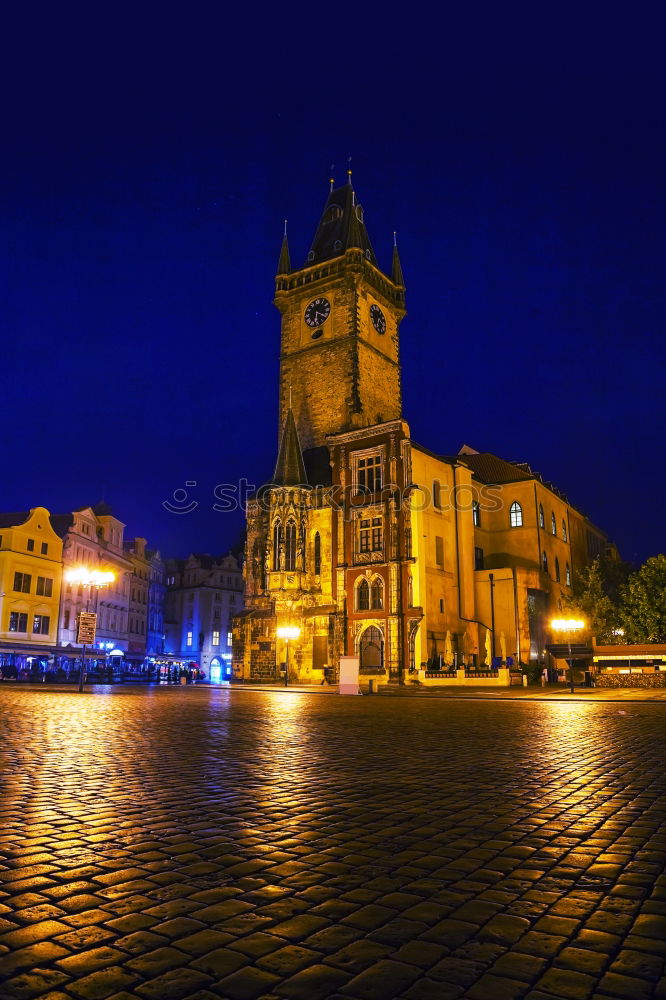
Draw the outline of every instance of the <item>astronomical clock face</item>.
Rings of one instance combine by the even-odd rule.
[[[309,303],[305,310],[304,316],[306,324],[312,328],[321,326],[326,320],[330,314],[331,308],[329,301],[325,297],[320,297]]]
[[[370,308],[370,317],[375,330],[380,334],[384,334],[386,331],[386,319],[381,309],[377,305],[373,304]]]

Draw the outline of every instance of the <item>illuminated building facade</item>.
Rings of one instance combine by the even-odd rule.
[[[40,672],[47,669],[49,657],[57,640],[58,621],[62,576],[62,541],[52,528],[49,512],[43,507],[35,507],[28,512],[12,514],[0,514],[0,666],[10,669],[9,677],[24,671],[29,673]]]
[[[529,468],[465,447],[456,455],[440,455],[414,442],[402,413],[399,329],[405,313],[405,284],[396,245],[389,274],[380,270],[350,178],[348,185],[331,190],[304,266],[292,269],[286,234],[280,251],[274,301],[282,317],[279,392],[281,437],[274,477],[248,502],[245,562],[245,606],[234,622],[234,676],[252,681],[280,679],[286,650],[275,629],[287,625],[299,628],[299,638],[289,646],[292,679],[316,684],[326,666],[336,668],[341,654],[358,654],[363,674],[397,682],[448,668],[472,672],[518,662],[539,661],[545,656],[545,623],[571,582],[573,572],[609,546],[606,538],[553,486]]]
[[[213,682],[228,680],[231,672],[231,618],[242,607],[242,575],[238,561],[232,554],[216,557],[203,554],[192,554],[185,560],[166,560],[166,590],[164,610],[165,653],[187,664],[194,664]]]

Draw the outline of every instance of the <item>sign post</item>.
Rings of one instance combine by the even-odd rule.
[[[338,693],[348,695],[358,695],[361,693],[359,687],[359,656],[341,656],[339,668],[339,682]]]
[[[79,678],[79,692],[83,691],[85,672],[86,645],[94,645],[96,633],[97,614],[92,612],[83,611],[79,613],[78,624],[77,641],[82,644],[82,654]]]

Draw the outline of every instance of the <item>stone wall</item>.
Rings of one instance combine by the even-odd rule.
[[[638,674],[614,674],[608,673],[598,675],[595,679],[595,683],[597,688],[615,689],[620,688],[651,688],[666,687],[666,671],[659,671],[661,672]]]

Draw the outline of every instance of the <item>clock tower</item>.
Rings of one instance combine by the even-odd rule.
[[[363,210],[356,197],[350,175],[348,184],[331,190],[303,268],[292,269],[285,233],[276,278],[275,303],[281,314],[280,399],[280,429],[284,426],[291,405],[302,449],[325,446],[327,435],[338,434],[401,418],[401,389],[398,328],[405,313],[405,290],[397,249],[394,245],[391,277],[380,271],[365,225]]]

